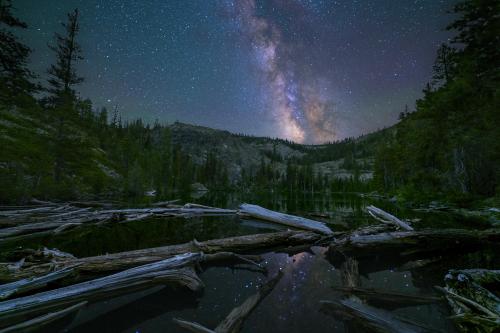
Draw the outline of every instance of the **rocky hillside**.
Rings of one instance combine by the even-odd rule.
[[[321,145],[302,145],[284,140],[240,135],[220,130],[176,122],[169,126],[173,143],[180,146],[184,152],[188,153],[195,162],[199,164],[203,163],[208,153],[214,153],[218,158],[227,162],[230,179],[234,181],[239,179],[242,169],[257,169],[262,162],[267,164],[272,162],[277,170],[284,171],[288,161],[300,164],[311,164],[315,173],[320,173],[329,177],[345,179],[351,177],[358,177],[363,180],[370,180],[373,176],[373,165],[376,146],[388,135],[388,129],[363,136],[356,139],[347,139],[336,143]]]

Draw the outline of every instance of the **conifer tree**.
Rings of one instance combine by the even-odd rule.
[[[10,0],[0,0],[0,100],[5,102],[11,99],[20,93],[30,93],[34,91],[36,87],[30,80],[34,77],[33,73],[27,68],[27,63],[29,55],[31,51],[28,47],[21,43],[15,35],[7,29],[18,28],[24,29],[28,26],[22,21],[13,16],[12,11],[12,5]]]
[[[68,20],[67,23],[61,23],[65,30],[65,35],[55,34],[56,44],[48,46],[56,53],[57,62],[49,68],[48,73],[51,77],[48,81],[51,87],[50,90],[54,95],[69,94],[74,98],[74,93],[73,86],[83,82],[83,78],[76,73],[76,62],[83,59],[81,54],[82,52],[81,48],[76,39],[79,32],[79,25],[78,18],[79,14],[78,9],[76,9],[67,15]]]

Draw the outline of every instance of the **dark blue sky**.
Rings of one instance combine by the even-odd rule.
[[[86,80],[77,90],[85,97],[91,98],[95,106],[119,107],[125,119],[141,117],[148,121],[172,122],[176,120],[250,134],[289,138],[299,142],[318,143],[362,134],[393,124],[406,104],[412,108],[426,82],[430,81],[432,65],[438,45],[451,37],[443,28],[451,21],[452,0],[335,1],[325,0],[145,0],[141,1],[117,0],[13,0],[17,15],[29,24],[29,29],[21,34],[26,44],[33,48],[32,67],[43,79],[45,70],[55,58],[46,46],[56,31],[61,32],[60,22],[65,20],[67,12],[77,7],[81,10],[81,32],[79,38],[86,59],[79,65],[79,70]]]

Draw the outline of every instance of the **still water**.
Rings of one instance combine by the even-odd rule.
[[[285,273],[277,286],[258,306],[244,323],[242,332],[359,332],[359,327],[322,312],[320,308],[320,300],[334,300],[343,297],[334,289],[343,286],[342,273],[342,260],[328,253],[326,247],[313,247],[309,250],[292,254],[273,252],[264,254],[268,275],[243,269],[219,267],[208,268],[199,274],[205,285],[204,291],[198,294],[159,286],[90,304],[74,315],[45,328],[46,332],[186,332],[171,321],[174,317],[196,322],[213,329],[237,306],[256,291],[257,287],[281,270]],[[26,240],[22,246],[36,248],[40,246],[54,247],[80,257],[187,242],[193,239],[202,240],[282,230],[281,226],[250,220],[241,220],[237,217],[205,217],[187,219],[171,218],[89,227],[75,230],[63,235]],[[417,214],[396,208],[389,203],[352,195],[311,196],[305,195],[290,197],[267,195],[225,195],[203,197],[192,201],[223,207],[233,208],[243,202],[257,203],[271,209],[292,213],[327,222],[333,230],[347,230],[374,222],[364,213],[364,206],[374,203],[401,216],[415,219],[414,228],[442,227],[451,226],[468,228],[472,222],[441,214]],[[376,254],[358,259],[359,275],[358,287],[416,295],[436,295],[433,286],[441,283],[448,268],[488,267],[494,265],[496,257],[482,252],[455,255],[436,265],[423,269],[401,270],[403,264],[396,253]],[[454,326],[447,318],[450,314],[447,304],[443,303],[386,309],[399,316],[443,332],[454,332]],[[13,244],[3,244],[2,249],[12,248]]]

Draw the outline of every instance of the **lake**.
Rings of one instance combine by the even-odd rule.
[[[269,252],[264,254],[264,265],[269,270],[267,275],[240,267],[210,267],[199,274],[205,286],[202,294],[160,286],[91,303],[77,313],[45,328],[44,332],[186,332],[173,323],[173,317],[197,322],[213,330],[234,308],[255,292],[257,287],[281,270],[284,274],[276,287],[258,306],[244,323],[242,332],[359,332],[357,325],[321,312],[320,300],[334,300],[343,297],[335,288],[343,287],[346,258],[321,246],[314,246],[307,250],[298,250],[293,253]],[[79,228],[60,235],[33,238],[19,242],[1,243],[0,250],[5,251],[19,246],[35,248],[42,246],[59,249],[81,257],[188,242],[194,239],[199,241],[234,236],[285,230],[285,227],[260,221],[230,216],[224,217],[166,218]],[[216,193],[191,201],[226,208],[235,208],[239,203],[246,202],[258,204],[270,209],[291,213],[326,222],[335,231],[343,231],[375,223],[365,212],[366,205],[374,204],[401,217],[412,219],[414,228],[456,227],[469,228],[475,226],[474,221],[444,213],[419,213],[399,208],[388,202],[353,194],[309,195],[286,196],[267,194],[221,194]],[[483,248],[477,251],[457,252],[435,264],[421,268],[404,268],[408,259],[402,260],[398,253],[377,253],[356,258],[359,273],[357,287],[414,295],[437,295],[432,286],[443,284],[443,278],[449,268],[495,268],[497,249]],[[455,332],[453,324],[448,318],[450,311],[445,301],[426,305],[403,304],[399,309],[382,304],[377,306],[401,317],[444,332]]]

